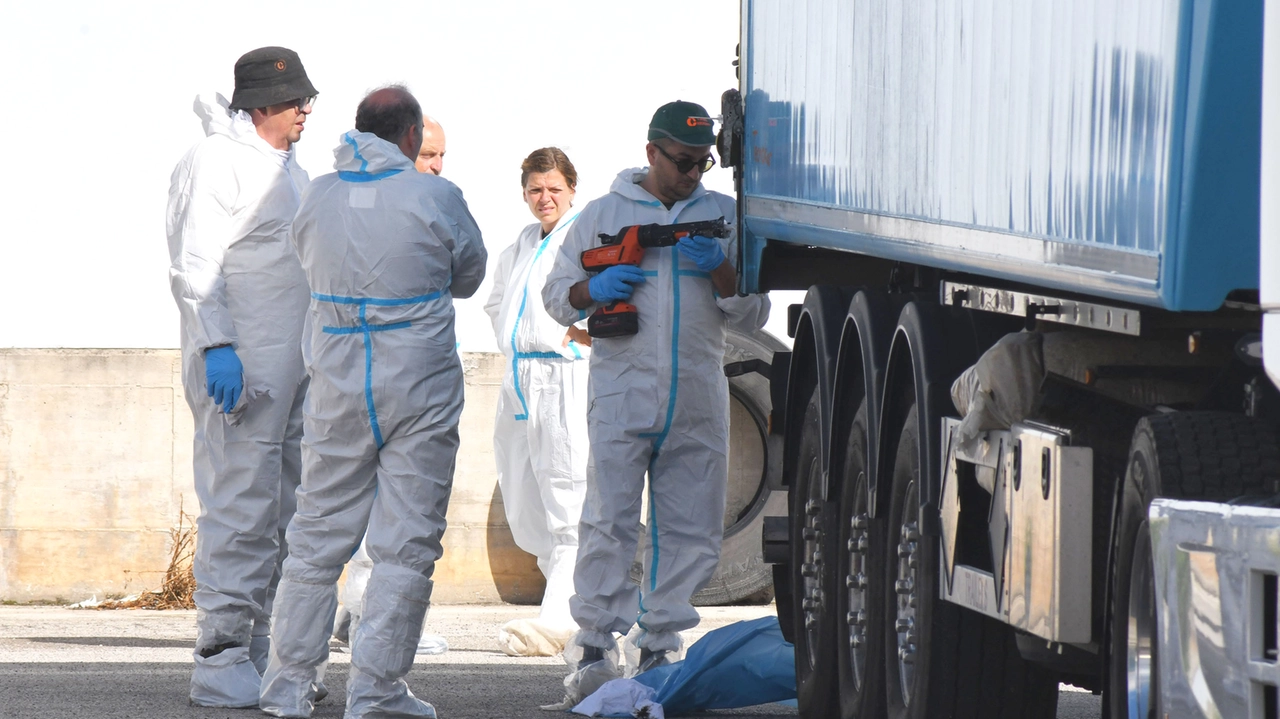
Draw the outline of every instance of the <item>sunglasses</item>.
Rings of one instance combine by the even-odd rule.
[[[678,160],[670,155],[659,145],[655,144],[655,146],[664,157],[674,164],[679,173],[685,174],[697,166],[700,173],[706,173],[715,166],[716,162],[713,156],[709,154],[703,158],[697,159],[688,159]]]
[[[304,112],[314,107],[314,106],[319,96],[315,95],[297,99],[291,102],[299,112]]]

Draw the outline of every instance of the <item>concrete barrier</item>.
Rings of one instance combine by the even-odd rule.
[[[192,485],[192,419],[182,393],[180,356],[176,350],[74,350],[0,349],[0,601],[80,600],[92,596],[122,595],[157,586],[168,562],[170,534],[182,510],[193,515],[199,512]],[[433,601],[440,603],[538,602],[544,585],[533,558],[513,545],[497,489],[492,450],[493,418],[504,365],[501,354],[464,354],[467,400],[461,423],[461,441],[443,557],[436,570]]]

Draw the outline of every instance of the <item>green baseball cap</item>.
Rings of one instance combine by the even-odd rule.
[[[670,139],[687,146],[708,146],[715,145],[716,139],[713,129],[713,121],[704,107],[695,103],[678,100],[661,106],[655,113],[649,125],[647,139],[650,141],[662,138]]]

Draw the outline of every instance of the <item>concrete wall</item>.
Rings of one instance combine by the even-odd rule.
[[[68,350],[0,349],[0,600],[25,601],[87,598],[126,594],[157,586],[168,562],[170,534],[182,511],[194,515],[199,511],[192,487],[192,418],[182,394],[179,353],[175,350]],[[461,424],[461,441],[443,560],[437,565],[434,602],[537,602],[543,581],[532,557],[516,548],[507,528],[494,473],[492,449],[493,416],[502,374],[501,354],[464,354],[467,400]]]

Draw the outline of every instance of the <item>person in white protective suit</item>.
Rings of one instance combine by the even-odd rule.
[[[459,437],[458,426],[463,403],[463,371],[455,346],[453,297],[471,297],[484,277],[486,254],[478,229],[458,188],[442,177],[414,172],[413,162],[421,143],[422,110],[408,90],[394,85],[372,92],[357,107],[356,130],[345,133],[335,151],[335,172],[314,180],[304,196],[291,233],[311,290],[306,346],[311,383],[304,417],[303,472],[296,513],[287,531],[290,549],[276,599],[269,664],[263,676],[260,708],[279,717],[308,717],[313,712],[315,677],[326,660],[337,600],[336,581],[363,537],[373,565],[352,644],[345,717],[435,717],[433,706],[413,696],[403,678],[412,666],[431,592],[434,565],[439,556]]]
[[[508,361],[495,419],[494,448],[498,478],[507,519],[517,546],[534,555],[547,582],[538,619],[517,619],[507,623],[499,633],[499,648],[513,656],[555,656],[577,629],[569,610],[578,542],[578,524],[586,488],[587,439],[586,424],[589,346],[591,341],[585,330],[576,326],[565,327],[549,316],[541,300],[542,288],[577,212],[572,206],[578,175],[566,154],[554,147],[535,150],[522,162],[522,194],[535,219],[499,257],[492,291],[484,309],[492,319],[499,346]]]
[[[343,642],[349,643],[354,627],[358,626],[364,594],[373,564],[362,542],[348,564],[345,579],[340,594],[340,604],[335,620],[334,637]],[[445,151],[445,134],[440,124],[429,116],[423,115],[423,142],[413,165],[418,172],[441,175]],[[445,654],[448,650],[448,643],[445,637],[423,631],[416,650],[418,654],[431,655]]]
[[[180,312],[184,393],[194,417],[194,482],[201,509],[193,564],[198,632],[190,690],[190,701],[202,706],[256,707],[261,673],[266,664],[271,604],[286,548],[283,532],[294,510],[294,492],[299,483],[303,401],[308,387],[300,344],[310,290],[287,234],[309,176],[296,163],[293,144],[299,140],[316,93],[296,53],[284,48],[266,47],[244,54],[235,65],[235,90],[230,104],[220,95],[196,98],[195,109],[208,135],[188,151],[172,173],[166,218],[172,290]]]
[[[549,315],[563,323],[575,322],[606,303],[625,299],[639,309],[638,334],[593,340],[588,421],[590,456],[571,611],[580,628],[564,652],[573,670],[565,682],[568,702],[577,700],[617,673],[615,634],[638,630],[627,640],[639,647],[637,672],[671,662],[681,649],[680,632],[699,623],[690,597],[710,580],[718,564],[727,478],[729,393],[722,367],[727,325],[751,332],[762,327],[770,310],[767,296],[736,296],[735,238],[684,237],[676,247],[648,248],[640,267],[616,266],[591,276],[579,264],[582,251],[601,245],[598,234],[615,234],[625,226],[736,218],[733,199],[703,188],[700,176],[714,165],[712,122],[701,105],[677,101],[658,108],[648,129],[648,167],[621,171],[608,194],[586,205],[568,234],[542,293]],[[646,472],[649,490],[647,525],[650,543],[639,588],[628,580],[635,555]]]

